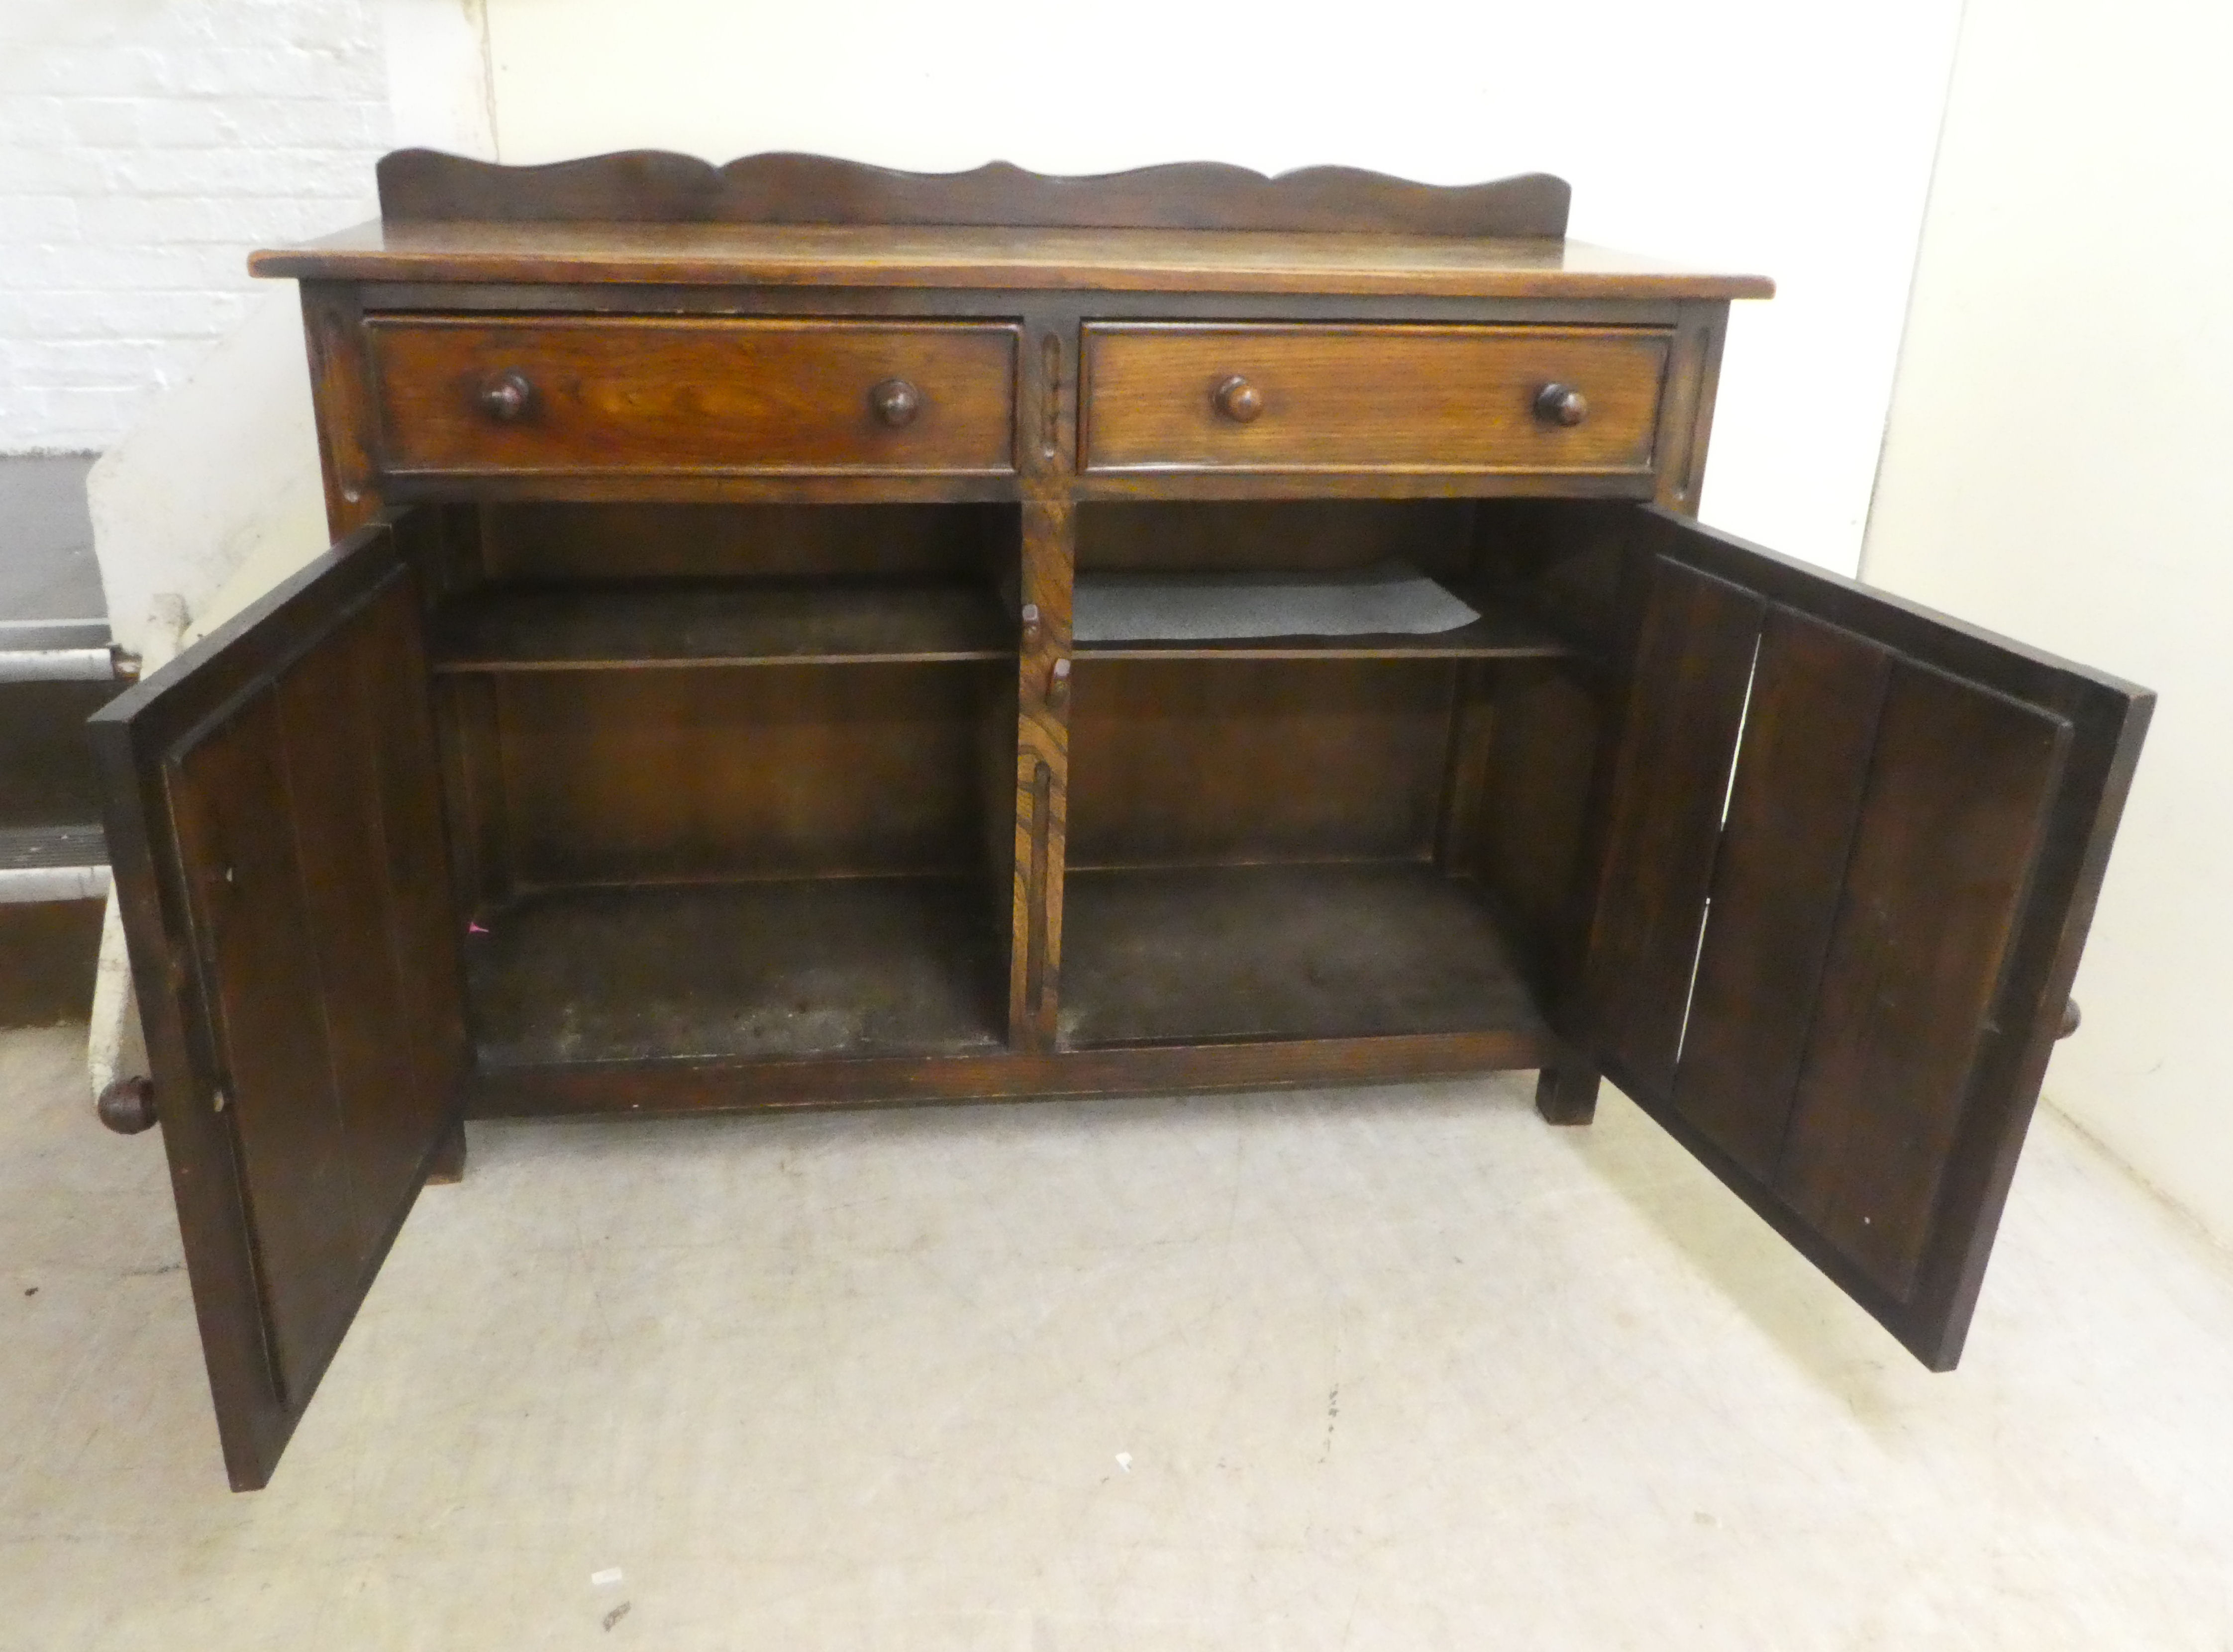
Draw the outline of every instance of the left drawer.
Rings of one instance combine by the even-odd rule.
[[[366,321],[380,413],[382,470],[397,475],[800,474],[1003,474],[1012,471],[1017,329],[1003,323],[381,315]]]

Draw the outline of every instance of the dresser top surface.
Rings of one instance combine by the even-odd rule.
[[[1584,299],[1739,299],[1772,296],[1774,283],[1763,276],[1702,272],[1557,237],[1468,237],[1366,232],[935,225],[430,220],[373,221],[302,244],[253,253],[249,266],[256,276],[357,281],[962,288]]]

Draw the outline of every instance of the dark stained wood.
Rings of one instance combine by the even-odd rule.
[[[454,914],[446,883],[414,586],[385,526],[363,531],[102,711],[94,727],[110,801],[108,830],[227,1468],[237,1487],[263,1485],[328,1364],[458,1108],[463,1060]]]
[[[96,1100],[96,1114],[105,1127],[120,1135],[140,1134],[159,1123],[152,1080],[141,1074],[116,1079],[105,1086]]]
[[[372,374],[364,331],[361,290],[351,285],[305,280],[301,290],[305,342],[311,381],[329,532],[337,540],[374,519],[383,504],[372,448],[377,425]]]
[[[980,583],[991,589],[1013,556],[1016,507],[976,504],[702,505],[661,504],[558,504],[531,502],[484,506],[482,559],[491,580],[524,583],[750,579],[867,581],[881,578]]]
[[[1586,965],[1586,992],[1608,1062],[1661,1093],[1672,1081],[1685,1018],[1728,783],[1764,606],[1754,593],[1667,559],[1657,564],[1619,743],[1618,766],[1607,807],[1610,825]]]
[[[1577,1058],[1566,1057],[1545,1066],[1540,1072],[1535,1100],[1538,1113],[1546,1122],[1558,1126],[1579,1127],[1592,1123],[1602,1079],[1595,1067]]]
[[[661,1112],[1368,1082],[1534,1064],[1546,1119],[1585,1122],[1605,1071],[1930,1365],[1956,1358],[2148,716],[2144,693],[1694,527],[1729,302],[1768,288],[1565,242],[1565,186],[1541,179],[1453,191],[1325,170],[1274,180],[1223,167],[1059,180],[998,166],[936,179],[798,156],[707,166],[648,154],[518,170],[405,153],[382,169],[387,222],[252,262],[302,278],[329,510],[342,526],[408,501],[425,506],[320,566],[139,692],[101,736],[117,866],[227,1462],[238,1485],[262,1483],[420,1180],[462,1168],[459,1085],[479,1112]],[[1444,637],[1077,649],[1071,626],[1079,573],[1357,570],[1399,556],[1452,585],[1485,619]]]
[[[1563,1054],[1556,1041],[1539,1031],[1508,1031],[1329,1039],[1292,1039],[938,1057],[580,1063],[481,1071],[474,1075],[469,1115],[478,1117],[613,1113],[634,1116],[999,1100],[1029,1101],[1093,1096],[1140,1096],[1392,1083],[1538,1066]]]
[[[1812,1036],[1774,1184],[1799,1215],[1898,1299],[1911,1298],[1983,1041],[1991,1030],[2008,946],[2041,849],[2047,808],[2060,778],[2072,730],[2067,722],[1933,671],[1902,663],[1887,688],[1836,927],[1813,1009]]]
[[[377,166],[381,216],[387,220],[722,221],[771,224],[919,224],[1372,231],[1462,237],[1563,237],[1571,192],[1562,179],[1536,173],[1469,185],[1435,186],[1345,166],[1317,166],[1270,177],[1227,164],[1181,163],[1091,176],[1049,176],[996,161],[969,172],[936,174],[895,171],[856,161],[799,153],[762,153],[720,166],[668,152],[630,151],[539,166],[508,166],[420,148],[390,153]]]
[[[1577,975],[1584,941],[1580,921],[1585,826],[1604,720],[1597,697],[1570,666],[1546,664],[1500,668],[1494,680],[1492,717],[1474,827],[1447,852],[1452,868],[1468,870],[1489,890],[1538,964],[1542,987],[1552,998]]]
[[[1062,1037],[1065,1047],[1509,1031],[1537,1037],[1542,1027],[1533,999],[1488,907],[1469,886],[1422,864],[1322,864],[1071,872]]]
[[[1518,467],[1500,470],[1408,469],[1382,465],[1357,468],[1136,470],[1086,472],[1077,483],[1074,495],[1082,501],[1098,502],[1158,500],[1194,502],[1303,500],[1480,500],[1527,498],[1649,500],[1657,493],[1656,476],[1648,469],[1611,472],[1565,472]],[[896,498],[909,478],[892,478],[883,485]],[[770,483],[759,482],[754,497],[763,497]],[[808,478],[786,484],[799,489]],[[958,485],[958,478],[945,485],[950,491]]]
[[[1770,297],[1774,285],[1761,277],[1699,272],[1579,243],[1540,237],[1471,238],[1365,234],[1179,230],[761,225],[709,223],[371,223],[295,247],[253,253],[249,268],[257,276],[375,283],[570,283],[900,290],[908,313],[919,313],[911,289],[960,288],[1028,292],[1388,296],[1559,300],[1652,301]]]
[[[1644,329],[1091,323],[1085,330],[1085,400],[1081,468],[1090,472],[1174,470],[1649,472],[1669,339]],[[1589,417],[1572,424],[1539,416],[1541,393],[1554,384],[1588,396]],[[1237,379],[1253,410],[1243,417],[1225,401],[1238,400]]]
[[[1728,316],[1728,302],[1692,300],[1683,304],[1674,338],[1659,419],[1658,485],[1654,501],[1670,511],[1693,517],[1696,516],[1709,448],[1710,426]]]
[[[1766,1180],[1774,1179],[1848,867],[1891,662],[1885,649],[1779,607],[1766,616],[1673,1096],[1676,1108],[1747,1170]]]
[[[1470,569],[1475,507],[1470,500],[1332,499],[1176,503],[1149,498],[1086,505],[1078,515],[1077,566],[1079,574],[1253,571],[1302,574],[1356,570],[1400,559],[1445,582],[1462,580]]]
[[[1596,1049],[1612,1078],[1933,1369],[1958,1361],[2006,1191],[2063,1009],[2152,702],[2145,692],[1648,509],[1598,523],[1624,535],[1632,557],[1657,569],[1619,766],[1629,776],[1656,735],[1643,699],[1687,695],[1699,661],[1743,651],[1723,615],[1758,604],[1769,615],[1728,835],[1720,836],[1712,916],[1679,1080],[1659,1063],[1667,1030],[1663,991],[1630,1000],[1598,995]],[[1640,876],[1687,890],[1695,875],[1696,844],[1671,835]],[[1621,932],[1626,885],[1610,875],[1598,886],[1598,937]],[[1686,588],[1734,593],[1705,608],[1676,600]]]
[[[515,888],[511,813],[505,795],[498,701],[495,679],[485,674],[455,673],[436,679],[433,696],[442,769],[442,796],[451,858],[452,882],[462,909],[471,911],[485,902],[507,897]]]
[[[1423,860],[1432,854],[1439,814],[1455,666],[1443,661],[1106,660],[1081,654],[1071,734],[1069,858],[1073,866],[1163,866],[1265,861]]]
[[[429,1164],[426,1178],[426,1186],[455,1185],[464,1180],[467,1158],[467,1143],[462,1118],[452,1122],[447,1133],[438,1146]]]
[[[999,474],[1012,471],[1016,332],[993,323],[638,319],[374,318],[366,324],[379,389],[383,471],[420,474],[752,472],[947,472]],[[908,379],[916,400],[912,416],[895,423],[876,399],[894,377]],[[519,410],[492,414],[492,392],[522,387]]]
[[[1015,652],[1015,634],[988,589],[962,585],[877,581],[797,580],[780,582],[675,582],[493,588],[442,609],[432,641],[436,671],[599,670],[702,665],[935,662],[1006,659]]]
[[[537,891],[486,918],[487,934],[472,936],[467,951],[482,1070],[622,1062],[955,1055],[996,1050],[1005,1044],[999,936],[973,878],[859,878]]]
[[[969,664],[761,666],[741,669],[503,673],[496,677],[511,864],[523,884],[973,871],[980,857],[978,715],[1004,666]]]
[[[1012,899],[1011,1037],[1019,1050],[1039,1051],[1052,1048],[1061,972],[1071,785],[1071,707],[1068,695],[1051,704],[1046,692],[1057,665],[1072,662],[1071,607],[1077,525],[1077,509],[1066,498],[1049,497],[1029,501],[1022,509],[1018,571],[1019,613],[1026,607],[1038,617],[1018,660]]]

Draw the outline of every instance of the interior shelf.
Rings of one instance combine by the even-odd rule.
[[[965,583],[872,580],[800,580],[757,582],[676,581],[493,588],[456,600],[437,613],[433,630],[433,668],[441,673],[611,669],[667,666],[920,662],[1013,658],[1017,628],[986,589]]]
[[[850,1057],[972,1054],[1005,1048],[1005,966],[993,929],[999,913],[981,881],[959,877],[879,877],[545,889],[525,894],[489,915],[466,947],[469,989],[481,1065],[488,1069],[659,1059]]]
[[[1507,1031],[1540,1037],[1546,1029],[1492,911],[1472,887],[1422,863],[1395,862],[1071,871],[1066,881],[1060,1033],[1067,1048],[1157,1044]]]

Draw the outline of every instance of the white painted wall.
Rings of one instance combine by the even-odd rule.
[[[2076,991],[2087,1019],[2049,1069],[2047,1096],[2214,1231],[2233,1243],[2233,1109],[2227,1107],[2223,1031],[2233,1015],[2233,501],[2225,458],[2233,435],[2233,105],[2223,84],[2233,55],[2233,11],[2218,0],[1969,0],[1865,557],[1870,579],[2154,687],[2161,697]]]
[[[505,161],[544,160],[622,146],[663,146],[720,160],[765,149],[814,150],[902,167],[956,170],[999,157],[1048,172],[1097,171],[1174,159],[1224,159],[1269,171],[1336,161],[1445,183],[1548,170],[1574,184],[1576,236],[1705,264],[1768,273],[1781,285],[1772,303],[1738,307],[1702,513],[1713,523],[1850,572],[1855,564],[1883,428],[1959,0],[1884,0],[1868,7],[1807,8],[1781,0],[1603,0],[1585,8],[1523,0],[1386,0],[1370,6],[1299,0],[1276,6],[1152,0],[1051,6],[1032,0],[863,0],[824,7],[737,0],[486,0],[498,147]]]
[[[367,0],[231,0],[221,5],[163,0],[0,0],[0,452],[105,449],[168,387],[182,382],[218,341],[243,323],[262,291],[245,275],[244,255],[254,245],[324,232],[371,212],[373,163],[388,145],[387,81],[376,16]]]

